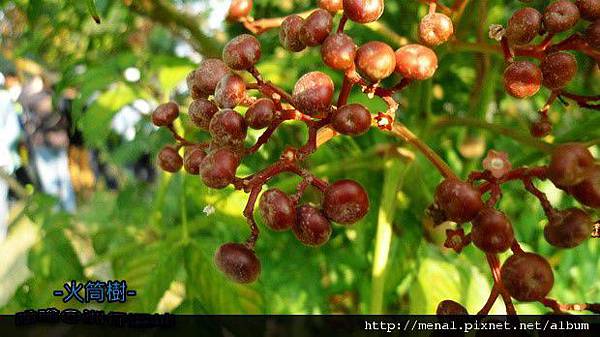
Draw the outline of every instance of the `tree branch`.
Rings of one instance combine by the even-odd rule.
[[[203,19],[179,12],[176,7],[165,0],[124,0],[125,4],[133,11],[138,14],[147,17],[171,30],[176,34],[180,35],[188,40],[195,48],[199,52],[205,56],[212,57],[220,55],[221,45],[214,39],[209,37],[203,33],[198,24]]]

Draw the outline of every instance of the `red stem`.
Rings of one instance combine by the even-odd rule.
[[[478,315],[487,315],[493,306],[493,305],[496,301],[499,295],[499,292],[497,288],[497,286],[494,282],[494,284],[491,291],[489,296],[486,302],[482,308],[478,313]]]
[[[186,139],[179,135],[175,129],[173,124],[172,123],[167,126],[168,129],[171,133],[176,141],[180,144],[184,146],[188,146],[197,145],[197,143],[195,143]]]
[[[354,84],[354,82],[348,77],[350,76],[345,75],[343,81],[342,87],[339,95],[337,103],[337,107],[339,108],[344,105],[346,105],[348,98]]]
[[[494,280],[495,286],[498,290],[504,302],[506,307],[506,311],[508,315],[516,315],[516,311],[513,304],[510,296],[504,287],[502,283],[500,271],[500,265],[497,255],[493,254],[486,253],[486,257],[492,273]]]
[[[348,18],[345,14],[341,17],[337,31],[337,33],[341,33],[343,32],[348,19]]]
[[[549,218],[555,213],[555,209],[552,206],[547,197],[545,193],[536,188],[533,183],[531,177],[526,177],[522,179],[525,189],[535,196],[539,201],[547,217]]]

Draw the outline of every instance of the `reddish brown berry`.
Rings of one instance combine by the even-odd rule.
[[[437,188],[435,194],[435,202],[439,209],[443,211],[449,221],[460,223],[464,223],[472,220],[477,215],[484,205],[481,199],[481,193],[474,187],[470,184],[456,179],[446,178]]]
[[[471,232],[473,243],[480,249],[487,253],[497,254],[505,251],[509,249],[514,241],[514,234],[512,224],[505,214],[493,208],[487,207],[482,209],[472,221],[473,227]]]
[[[306,45],[302,42],[300,38],[300,34],[302,27],[304,23],[304,19],[298,15],[293,14],[285,18],[281,25],[279,36],[279,40],[282,46],[286,49],[293,52],[297,52],[301,51],[306,48]]]
[[[193,99],[205,98],[213,94],[219,82],[225,75],[230,73],[231,71],[224,62],[218,59],[205,59],[200,64],[197,70],[190,73],[187,77],[187,85]]]
[[[596,165],[591,170],[588,177],[578,184],[574,186],[568,187],[567,191],[581,203],[589,207],[600,208],[600,166]]]
[[[318,2],[318,6],[323,9],[328,11],[329,12],[333,15],[342,10],[343,8],[343,1],[341,0],[319,0]]]
[[[321,44],[327,37],[331,31],[333,23],[331,14],[327,11],[323,9],[318,9],[313,12],[305,19],[300,31],[300,41],[307,46],[316,46]]]
[[[574,3],[569,0],[558,0],[546,7],[543,17],[544,28],[550,33],[559,33],[567,30],[571,28],[576,24],[580,17],[579,9]]]
[[[593,228],[594,222],[587,213],[580,209],[576,208],[570,208],[568,209],[556,212],[549,218],[549,222],[544,229],[544,236],[547,242],[554,246],[561,248],[572,248],[577,246],[590,237]]]
[[[551,181],[556,185],[563,187],[573,186],[578,184],[585,180],[592,172],[594,165],[594,158],[585,145],[578,143],[568,143],[557,146],[553,151],[547,174]]]
[[[371,115],[367,108],[360,104],[349,104],[341,107],[335,112],[332,118],[331,125],[335,131],[345,135],[350,135],[354,136],[362,134],[368,131],[371,126]]]
[[[192,102],[189,107],[188,112],[190,119],[197,127],[204,130],[208,130],[211,118],[218,112],[218,107],[211,101],[205,98],[200,98]]]
[[[245,70],[255,65],[259,60],[261,56],[261,46],[259,41],[253,36],[249,34],[243,34],[234,38],[227,43],[223,49],[222,58],[225,63],[231,68],[237,70]]]
[[[230,279],[235,282],[244,284],[251,283],[257,280],[261,271],[261,263],[254,251],[242,244],[236,243],[225,243],[217,251],[214,258],[214,262],[218,269]]]
[[[395,71],[407,79],[416,80],[424,80],[432,77],[437,69],[438,63],[437,57],[434,51],[424,46],[416,44],[411,44],[400,48],[395,52],[396,56],[396,66]]]
[[[265,98],[261,98],[252,104],[252,105],[247,111],[245,115],[245,119],[248,126],[254,129],[261,129],[266,127],[270,125],[274,118],[275,108],[275,104],[271,99]]]
[[[228,11],[227,20],[232,21],[237,21],[242,18],[248,17],[252,9],[253,5],[253,0],[232,0]]]
[[[441,44],[447,42],[454,32],[452,20],[446,15],[439,13],[431,13],[422,18],[419,25],[419,39],[425,44],[429,46],[436,46]]]
[[[275,231],[284,231],[290,229],[296,221],[296,211],[295,206],[290,197],[279,189],[270,189],[265,192],[262,195],[259,202],[259,209],[262,217],[269,228]]]
[[[233,108],[240,104],[246,97],[246,85],[243,79],[239,75],[235,74],[226,74],[222,79],[217,86],[215,93],[214,98],[218,105],[222,108]]]
[[[375,21],[379,19],[383,13],[384,9],[384,0],[343,0],[343,6],[344,14],[351,20],[360,23],[367,23]]]
[[[514,61],[506,69],[504,73],[504,86],[506,91],[512,96],[519,98],[531,97],[537,93],[541,87],[542,81],[542,73],[539,67],[528,61]]]
[[[539,33],[542,27],[542,14],[534,8],[526,7],[515,12],[509,20],[507,26],[506,33],[506,37],[511,44],[518,45],[522,45],[527,44],[533,40]]]
[[[235,174],[240,162],[240,157],[230,149],[224,147],[214,150],[207,154],[207,155],[201,163],[199,167],[199,173],[205,185],[211,188],[218,189],[224,188],[232,182],[235,177]]]
[[[178,172],[181,168],[183,164],[183,160],[175,148],[167,145],[159,152],[158,157],[158,164],[164,171],[173,173]]]
[[[163,104],[159,105],[155,110],[152,115],[152,120],[153,124],[160,127],[167,126],[173,123],[179,115],[179,108],[177,104],[173,102]]]
[[[589,21],[594,21],[600,19],[600,0],[577,0],[576,3],[582,18]]]
[[[548,55],[543,59],[540,66],[543,76],[543,85],[550,89],[560,89],[566,86],[575,76],[577,72],[577,62],[574,56],[565,52],[556,52]]]
[[[298,207],[296,211],[297,218],[292,230],[298,240],[306,245],[315,247],[320,246],[327,242],[332,232],[332,228],[328,219],[323,215],[321,211],[314,207],[309,205],[303,205]]]
[[[356,67],[359,73],[370,81],[373,82],[377,82],[388,77],[393,73],[396,66],[396,57],[393,49],[388,45],[382,42],[376,41],[372,41],[363,45],[357,50],[355,60]]]
[[[436,312],[437,315],[468,315],[468,313],[465,307],[458,303],[454,301],[450,300],[445,300],[441,302],[438,305]]]
[[[354,65],[354,61],[356,54],[357,47],[351,37],[343,33],[335,33],[326,38],[321,47],[321,55],[324,63],[330,67],[337,70],[346,70],[350,68]]]
[[[530,132],[533,137],[539,138],[547,136],[552,133],[553,126],[551,122],[547,119],[539,119],[531,124],[530,128]]]
[[[293,90],[293,101],[301,110],[303,112],[309,115],[316,115],[325,112],[330,106],[334,91],[334,84],[330,77],[324,73],[317,71],[304,74],[296,83]]]
[[[221,144],[223,146],[228,146],[237,147],[243,144],[247,134],[247,127],[245,119],[237,112],[231,109],[225,109],[215,114],[211,121],[209,128],[210,133],[214,140]]]
[[[322,203],[322,207],[325,214],[329,219],[337,223],[347,225],[352,224],[363,218],[367,214],[369,207],[369,201],[367,193],[359,183],[351,180],[340,180],[330,185],[325,191]]]
[[[545,298],[552,288],[554,282],[554,278],[552,270],[548,262],[542,256],[532,253],[523,253],[510,256],[504,263],[501,269],[501,278],[505,287],[511,296],[520,301],[536,301]]]
[[[206,152],[202,147],[198,146],[187,146],[184,151],[183,164],[184,168],[189,174],[194,175],[199,175],[199,167],[202,161],[206,156]]]
[[[597,20],[590,24],[585,31],[584,35],[583,36],[588,45],[596,50],[600,51],[600,19],[597,19]]]

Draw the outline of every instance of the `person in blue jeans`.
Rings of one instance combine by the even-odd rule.
[[[57,112],[52,103],[52,93],[46,89],[36,90],[26,87],[21,97],[24,113],[24,123],[26,132],[29,139],[32,161],[36,169],[38,181],[43,192],[58,198],[62,209],[72,214],[76,209],[76,199],[72,184],[69,168],[68,154],[69,140],[67,130],[67,121],[61,114]],[[35,88],[35,84],[28,87]]]

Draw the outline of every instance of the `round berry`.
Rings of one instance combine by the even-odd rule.
[[[300,35],[301,29],[304,23],[304,19],[298,15],[293,14],[285,18],[281,25],[279,35],[279,40],[282,46],[286,49],[293,52],[297,52],[301,51],[307,47],[300,39]]]
[[[600,19],[597,19],[597,20],[590,24],[585,31],[583,36],[588,45],[598,51],[600,51]]]
[[[574,3],[569,0],[558,0],[546,7],[543,17],[544,28],[550,33],[559,33],[567,30],[573,27],[578,21],[580,17],[579,9]]]
[[[506,37],[509,42],[515,45],[522,45],[527,44],[533,40],[540,32],[542,27],[542,14],[534,8],[526,7],[515,12],[509,20],[506,29]]]
[[[360,184],[351,180],[340,180],[330,185],[325,191],[322,203],[322,207],[327,218],[337,223],[347,225],[352,224],[363,218],[367,214],[369,207],[369,203],[368,194]]]
[[[587,178],[578,184],[568,188],[568,192],[576,199],[581,203],[589,207],[596,208],[600,208],[600,166],[595,165],[591,170]]]
[[[333,23],[331,14],[327,11],[323,9],[317,9],[306,18],[300,30],[300,41],[307,46],[316,46],[321,44],[327,37],[331,31]]]
[[[259,41],[253,36],[249,34],[243,34],[234,38],[227,43],[223,49],[222,58],[225,63],[231,68],[235,70],[245,70],[250,68],[257,63],[261,56],[261,46]]]
[[[487,207],[482,209],[472,221],[473,226],[471,232],[473,242],[478,248],[487,253],[492,253],[494,254],[503,252],[509,249],[514,241],[514,234],[512,224],[505,214],[493,208]]]
[[[317,71],[304,74],[296,83],[293,90],[293,102],[299,107],[301,111],[309,115],[315,115],[324,112],[330,107],[334,92],[334,84],[330,77],[324,73]]]
[[[468,313],[465,307],[458,303],[452,300],[445,300],[441,302],[438,305],[436,312],[437,315],[468,315]]]
[[[223,77],[231,72],[231,71],[224,62],[218,59],[205,59],[200,63],[199,67],[187,76],[187,85],[193,99],[205,98],[213,94],[218,84]]]
[[[219,247],[214,258],[214,262],[218,269],[230,279],[235,282],[244,284],[251,283],[257,280],[261,271],[261,263],[254,251],[242,244],[236,243],[226,243]]]
[[[371,115],[367,108],[360,104],[349,104],[343,106],[336,111],[335,111],[331,121],[331,125],[334,130],[342,134],[354,136],[363,134],[369,130],[371,126]]]
[[[299,241],[306,245],[315,247],[320,246],[327,242],[332,232],[332,228],[328,219],[323,215],[321,211],[314,207],[309,205],[302,205],[296,209],[296,221],[292,228],[294,234]]]
[[[271,124],[274,118],[275,106],[274,102],[270,99],[266,98],[262,98],[254,102],[247,111],[245,115],[245,119],[248,126],[254,129],[260,129],[265,128]]]
[[[199,171],[201,178],[205,185],[211,188],[218,189],[224,188],[232,182],[235,177],[236,170],[240,163],[240,157],[230,149],[224,147],[212,151],[206,155],[206,156],[199,166]]]
[[[396,57],[393,49],[388,45],[382,42],[376,41],[372,41],[365,44],[358,49],[356,53],[355,60],[356,67],[359,73],[364,77],[373,82],[377,82],[388,77],[393,73],[396,66]]]
[[[329,12],[333,15],[342,10],[343,10],[343,1],[341,0],[319,0],[318,2],[318,6],[323,9],[328,11]]]
[[[193,101],[190,105],[188,111],[189,116],[194,125],[203,130],[208,130],[211,118],[218,112],[218,107],[211,101],[205,98],[200,98]]]
[[[247,134],[247,127],[245,119],[237,112],[231,109],[225,109],[215,114],[210,123],[209,130],[212,137],[220,144],[224,146],[228,146],[237,147],[243,144]]]
[[[181,168],[183,164],[183,160],[175,148],[167,145],[161,149],[158,155],[158,164],[164,171],[173,173],[178,172]]]
[[[343,33],[335,33],[326,38],[321,47],[321,55],[324,63],[331,68],[338,70],[346,70],[350,68],[354,65],[354,61],[356,54],[357,47],[351,37]]]
[[[439,13],[431,13],[422,18],[419,25],[419,35],[421,42],[429,46],[437,46],[448,41],[454,32],[452,20],[446,15]]]
[[[160,127],[165,126],[172,124],[179,115],[179,108],[177,104],[173,102],[163,104],[159,105],[152,114],[152,123],[155,125]]]
[[[464,223],[472,220],[477,215],[484,205],[481,199],[481,193],[475,187],[468,183],[456,179],[446,178],[437,188],[435,194],[435,202],[438,207],[445,215],[447,220],[459,223]]]
[[[196,145],[197,146],[189,146],[185,147],[183,160],[183,164],[184,168],[189,174],[194,175],[199,175],[199,167],[201,163],[206,156],[205,150],[201,147]]]
[[[242,18],[248,17],[252,8],[253,4],[253,0],[232,0],[228,12],[227,16],[227,20],[232,21],[237,21]]]
[[[552,270],[546,259],[539,255],[532,253],[523,253],[510,256],[504,263],[501,269],[501,279],[506,289],[512,297],[520,301],[536,301],[545,298],[552,288],[554,282],[554,278]]]
[[[236,74],[226,74],[222,79],[217,86],[215,93],[214,98],[218,105],[222,108],[233,108],[240,104],[246,97],[246,86],[245,82],[242,77]]]
[[[360,23],[367,23],[375,21],[379,19],[383,13],[384,9],[384,0],[343,0],[343,6],[344,14],[351,20]]]
[[[262,217],[269,228],[275,231],[284,231],[290,229],[296,221],[296,211],[294,203],[289,196],[280,190],[273,188],[275,189],[270,189],[264,192],[261,197],[259,203],[259,209]]]
[[[531,124],[530,128],[530,132],[533,137],[539,138],[547,136],[552,133],[553,126],[551,122],[547,119],[539,119]]]
[[[594,166],[594,158],[585,145],[578,143],[568,143],[557,146],[553,151],[549,165],[547,175],[554,184],[563,187],[572,186],[580,183],[590,175]]]
[[[576,6],[578,7],[581,17],[586,20],[591,21],[595,20],[600,19],[600,0],[576,0]]]
[[[549,218],[549,222],[544,229],[544,236],[547,242],[554,246],[561,248],[572,248],[577,246],[590,237],[590,235],[593,229],[594,222],[586,212],[577,208],[570,208],[568,209],[556,212]]]
[[[556,52],[548,55],[541,61],[541,69],[543,77],[543,85],[550,89],[560,89],[564,87],[573,79],[577,72],[577,62],[574,56],[565,52]]]
[[[431,78],[437,69],[438,63],[437,57],[434,51],[424,46],[416,44],[411,44],[400,48],[395,52],[396,56],[396,66],[395,71],[407,79],[416,80],[423,80]]]
[[[542,73],[539,67],[528,61],[514,61],[506,69],[504,73],[504,86],[506,91],[512,96],[518,98],[526,98],[535,95],[541,87],[542,81]]]

